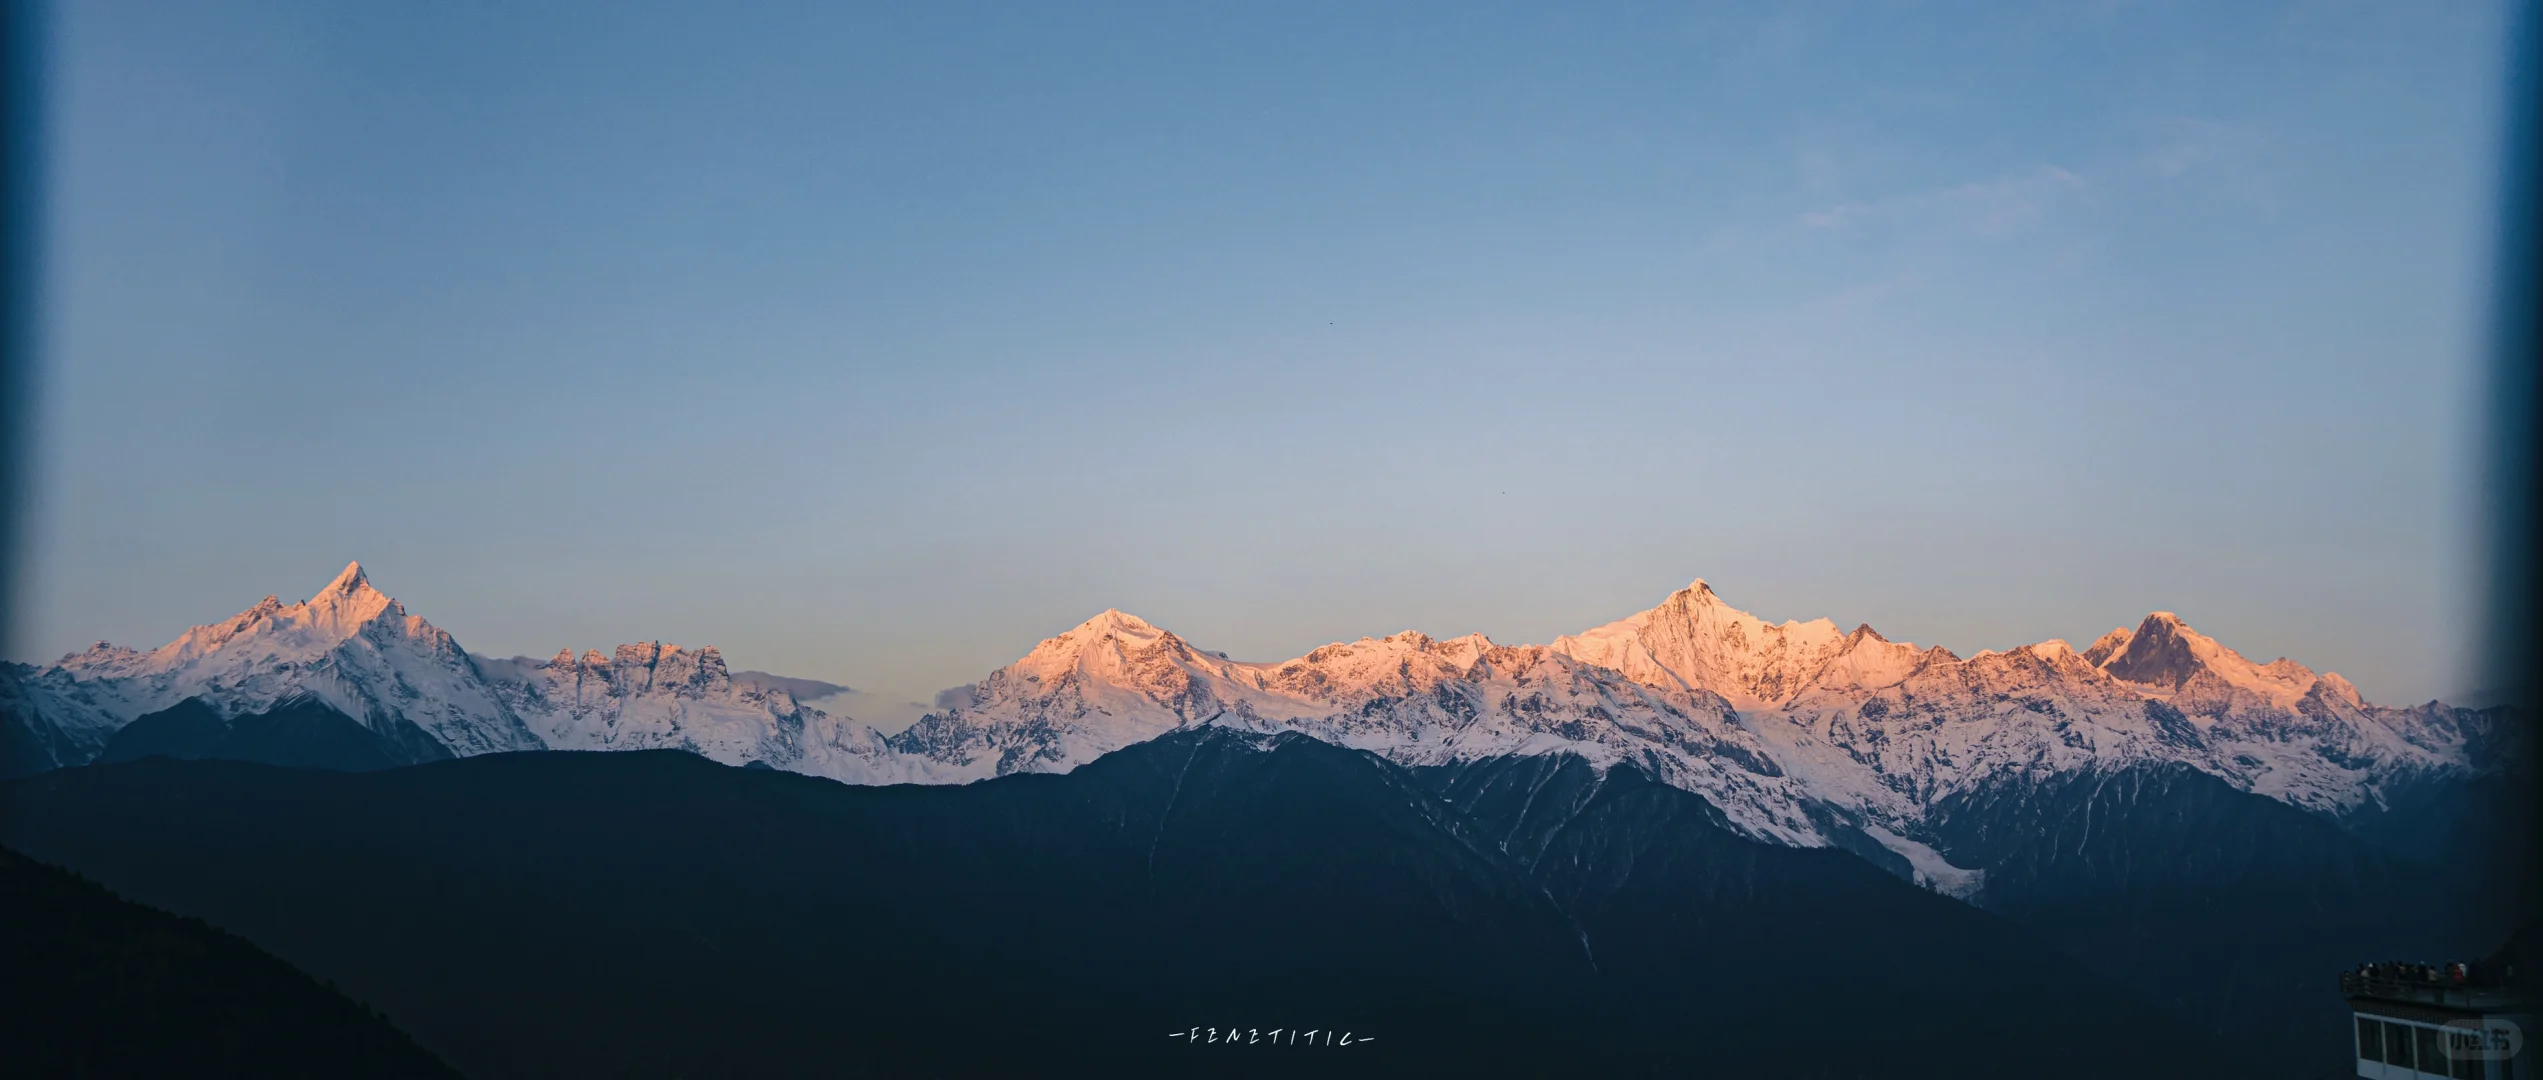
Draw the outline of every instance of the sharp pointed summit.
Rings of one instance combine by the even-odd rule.
[[[405,617],[404,608],[372,586],[360,562],[351,562],[325,587],[303,604],[293,606],[305,619],[307,626],[320,634],[342,638],[358,633],[363,626],[385,614],[395,617]],[[408,632],[421,632],[429,628],[416,619],[417,625]]]
[[[2136,630],[2101,666],[2113,676],[2137,684],[2177,688],[2204,667],[2202,654],[2215,643],[2190,630],[2174,613],[2159,610],[2145,616]]]
[[[2099,666],[2113,677],[2153,693],[2190,699],[2209,712],[2234,712],[2237,694],[2272,708],[2289,708],[2304,697],[2316,680],[2315,672],[2285,658],[2261,665],[2191,627],[2172,611],[2157,611],[2146,615],[2137,628],[2099,661]],[[2119,633],[2115,630],[2086,655],[2097,653]]]
[[[1772,623],[1729,606],[1699,577],[1649,609],[1546,645],[1498,645],[1478,634],[1442,639],[1417,631],[1331,642],[1285,662],[1236,662],[1114,607],[1053,636],[892,736],[797,701],[784,686],[732,676],[719,651],[653,642],[515,660],[480,659],[376,589],[355,561],[305,603],[266,601],[147,653],[100,645],[20,680],[67,744],[60,762],[87,761],[120,726],[197,698],[223,721],[311,697],[396,744],[404,761],[507,750],[672,748],[859,783],[961,782],[1015,772],[1064,772],[1106,753],[1194,725],[1295,732],[1418,765],[1463,763],[1501,754],[1575,753],[1601,764],[1632,760],[1711,801],[1750,835],[1778,842],[1831,843],[1855,820],[1903,837],[1923,829],[1934,800],[2005,775],[2063,774],[2146,761],[2181,763],[2290,803],[2333,815],[2376,802],[2387,785],[2465,767],[2464,748],[2485,722],[2459,709],[2394,710],[2366,703],[2348,683],[2287,660],[2257,665],[2164,610],[2104,635],[2080,654],[2058,639],[1965,657],[1820,619]]]
[[[307,601],[286,606],[273,596],[221,623],[198,626],[150,653],[95,650],[66,660],[55,668],[97,710],[124,723],[198,698],[223,718],[262,713],[303,698],[321,703],[380,738],[396,760],[417,761],[492,751],[538,749],[543,744],[498,699],[452,636],[414,616],[372,586],[362,565],[353,561]]]
[[[318,595],[350,595],[358,591],[371,587],[364,568],[360,562],[352,560]]]
[[[1726,604],[1700,577],[1650,610],[1582,633],[1558,638],[1550,648],[1579,660],[1619,671],[1642,684],[1717,694],[1744,708],[1780,701],[1799,689],[1843,644],[1847,635],[1826,618],[1772,624]]]

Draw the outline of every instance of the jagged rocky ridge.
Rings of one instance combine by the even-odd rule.
[[[371,586],[359,564],[352,564],[308,601],[284,606],[274,595],[222,623],[196,627],[147,654],[102,642],[42,669],[13,671],[20,724],[39,732],[61,765],[92,758],[123,725],[195,698],[226,717],[265,712],[294,699],[314,699],[358,722],[394,749],[395,756],[412,761],[539,748],[545,745],[496,694],[471,657],[454,639]]]
[[[497,695],[553,750],[683,749],[729,764],[763,763],[769,767],[860,782],[896,780],[891,752],[871,727],[804,705],[782,684],[733,678],[716,647],[689,649],[656,642],[619,645],[609,657],[591,649],[579,657],[564,649],[547,662],[481,661]]]
[[[1817,620],[1772,624],[1727,606],[1701,580],[1630,618],[1537,646],[1407,633],[1329,645],[1275,664],[1229,660],[1130,615],[1110,610],[1038,646],[895,736],[802,703],[776,678],[736,679],[715,649],[644,643],[539,660],[478,658],[374,588],[357,563],[307,602],[285,606],[274,598],[146,654],[105,645],[0,679],[0,743],[24,771],[94,758],[122,725],[193,699],[232,719],[310,698],[342,711],[408,761],[518,749],[686,749],[729,764],[754,763],[856,783],[951,783],[1019,772],[1059,772],[1174,730],[1203,725],[1303,733],[1415,766],[1564,751],[1603,766],[1623,762],[1709,800],[1743,833],[1783,844],[1885,848],[1885,862],[1940,890],[1967,895],[1979,878],[1942,855],[1933,808],[1989,782],[2178,765],[2336,820],[2379,813],[2406,793],[2475,776],[2502,727],[2496,715],[2432,703],[2397,709],[2366,703],[2346,680],[2284,659],[2256,664],[2162,611],[2078,650],[2059,640],[1967,657]]]
[[[2002,776],[2040,778],[2176,764],[2336,820],[2380,810],[2401,792],[2469,777],[2491,760],[2474,749],[2503,735],[2498,716],[2434,703],[2399,710],[2366,703],[2346,680],[2283,659],[2258,665],[2160,611],[2080,652],[2057,640],[1969,657],[1887,640],[1866,625],[1847,633],[1826,620],[1770,624],[1726,605],[1700,580],[1647,612],[1542,646],[1501,646],[1478,637],[1439,641],[1417,633],[1325,646],[1291,662],[1233,662],[1123,613],[1108,612],[1058,637],[968,690],[966,704],[927,717],[888,742],[952,778],[1064,769],[1108,751],[1195,723],[1296,730],[1415,765],[1567,750],[1604,765],[1627,760],[1716,804],[1739,829],[1765,840],[1816,846],[1870,836],[1936,889],[1966,894],[1979,880],[1938,853],[1931,812],[1940,800]]]
[[[891,753],[871,728],[800,705],[779,680],[731,678],[718,651],[652,643],[619,645],[613,654],[561,652],[549,662],[480,658],[376,589],[356,562],[307,602],[285,606],[275,596],[222,623],[196,628],[148,654],[103,643],[37,670],[14,665],[0,675],[0,761],[16,774],[84,762],[108,751],[119,734],[146,721],[230,724],[319,704],[353,720],[376,741],[368,750],[392,763],[537,749],[683,749],[733,764],[751,762],[863,782],[894,779]]]

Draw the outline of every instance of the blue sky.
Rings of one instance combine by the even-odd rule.
[[[1245,659],[1408,628],[1536,642],[1638,611],[1696,576],[1761,617],[1825,617],[1964,652],[2098,632],[2165,608],[2248,653],[2343,671],[2379,701],[2459,692],[2474,551],[2472,454],[2503,13],[2486,3],[1533,5],[65,4],[56,19],[52,250],[26,659],[104,639],[149,646],[274,594],[307,596],[348,560],[477,652],[547,654],[648,638],[721,646],[734,663],[914,697],[975,678],[1098,610],[1117,606]]]

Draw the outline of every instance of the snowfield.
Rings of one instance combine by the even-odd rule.
[[[95,755],[120,726],[193,697],[232,717],[313,696],[407,750],[411,760],[518,750],[685,749],[731,765],[757,764],[859,784],[958,783],[1018,772],[1062,772],[1109,752],[1198,724],[1301,733],[1417,766],[1522,754],[1574,753],[1604,767],[1627,762],[1707,799],[1749,836],[1785,845],[1818,846],[1865,838],[1902,855],[1930,888],[1960,896],[1978,887],[1974,872],[1952,866],[1932,844],[1927,818],[1936,801],[1984,782],[2168,763],[2188,765],[2241,789],[2334,817],[2381,806],[2397,786],[2474,772],[2469,746],[2487,737],[2495,716],[2436,703],[2401,709],[2366,703],[2346,680],[2285,659],[2257,664],[2163,611],[2104,635],[2081,653],[2060,639],[1965,658],[1820,620],[1774,624],[1728,606],[1700,579],[1641,613],[1540,646],[1404,633],[1330,644],[1283,662],[1235,662],[1121,611],[1107,611],[1048,640],[894,734],[798,700],[794,688],[855,701],[842,686],[729,671],[718,650],[650,642],[536,660],[480,658],[376,589],[356,563],[307,601],[286,606],[274,598],[145,653],[101,643],[43,668],[13,667],[17,708],[76,760]]]

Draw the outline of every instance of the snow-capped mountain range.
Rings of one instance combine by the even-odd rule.
[[[2398,787],[2474,772],[2496,716],[2434,703],[2400,709],[2368,704],[2346,680],[2284,659],[2257,664],[2161,611],[2077,650],[2058,640],[1966,657],[1819,620],[1773,624],[1727,606],[1700,580],[1640,614],[1543,645],[1501,645],[1477,635],[1439,640],[1417,632],[1332,644],[1279,663],[1231,661],[1128,614],[1110,610],[1041,644],[895,735],[807,704],[795,690],[829,685],[728,672],[718,650],[643,642],[540,660],[479,658],[375,588],[357,563],[307,601],[285,606],[275,598],[146,653],[102,643],[41,668],[12,665],[0,704],[57,765],[94,758],[130,722],[193,698],[232,718],[312,697],[418,760],[513,750],[683,748],[732,765],[755,764],[857,783],[957,783],[1016,772],[1062,772],[1112,751],[1196,724],[1298,732],[1414,765],[1569,751],[1603,766],[1628,761],[1705,798],[1754,838],[1811,847],[1868,837],[1906,857],[1930,885],[1954,891],[1957,871],[1921,839],[1936,801],[1991,779],[2175,762],[2333,819],[2381,806]]]
[[[293,698],[314,697],[370,729],[415,759],[534,749],[545,745],[502,700],[456,640],[372,587],[359,564],[352,564],[309,600],[284,606],[275,595],[220,623],[194,627],[170,643],[146,653],[101,642],[22,678],[22,694],[61,741],[93,755],[126,723],[197,697],[227,716],[262,712]]]

